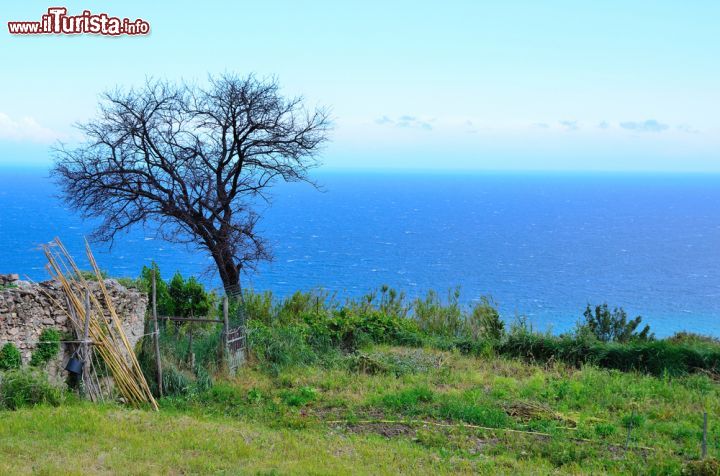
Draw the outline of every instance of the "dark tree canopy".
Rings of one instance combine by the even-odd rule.
[[[261,198],[267,198],[268,188],[278,180],[311,182],[307,172],[317,164],[317,155],[328,136],[330,125],[328,113],[323,109],[306,110],[302,98],[283,98],[275,80],[225,75],[210,79],[207,87],[161,81],[148,81],[142,89],[118,90],[103,94],[97,119],[77,126],[89,139],[80,146],[57,148],[53,174],[61,186],[65,201],[88,217],[103,218],[93,237],[102,241],[112,241],[117,233],[137,224],[152,225],[164,240],[194,244],[210,253],[227,290],[239,287],[241,273],[271,256],[266,243],[256,232],[258,217],[253,205]]]

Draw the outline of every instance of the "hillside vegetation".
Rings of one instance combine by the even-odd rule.
[[[0,406],[16,411],[0,410],[0,474],[107,472],[165,474],[222,472],[234,474],[474,474],[717,474],[720,436],[715,419],[720,413],[720,345],[715,339],[686,333],[659,340],[641,322],[605,305],[588,306],[574,332],[559,336],[536,332],[521,318],[508,322],[501,319],[491,299],[483,298],[470,308],[461,307],[457,291],[442,299],[436,292],[408,303],[400,293],[385,287],[360,299],[340,302],[320,290],[276,300],[271,294],[246,292],[242,304],[232,305],[232,320],[248,322],[249,363],[231,378],[222,364],[219,327],[211,324],[166,324],[160,329],[165,398],[160,400],[161,413],[128,409],[114,404],[92,405],[51,387],[37,371],[9,370],[0,384]],[[176,276],[169,283],[159,282],[159,306],[185,316],[219,312],[219,301],[196,281]],[[152,348],[147,340],[137,351],[155,392]],[[707,458],[701,459],[703,412],[710,416]],[[141,279],[126,284],[147,287],[147,269]]]
[[[399,472],[418,474],[533,474],[557,472],[569,474],[676,474],[699,463],[702,411],[720,415],[720,388],[706,376],[658,377],[587,367],[578,369],[561,364],[537,365],[494,357],[467,357],[455,352],[372,345],[332,366],[290,366],[272,375],[255,365],[205,391],[163,399],[160,414],[110,405],[97,406],[72,400],[57,408],[46,406],[1,413],[0,438],[0,474],[77,474],[91,472],[117,472],[129,474],[164,474],[225,472],[247,474],[395,474]],[[709,437],[711,454],[719,454],[720,433],[713,424]]]

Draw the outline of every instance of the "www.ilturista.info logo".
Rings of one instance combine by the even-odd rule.
[[[8,22],[8,27],[10,34],[26,35],[41,34],[90,34],[116,36],[123,35],[147,35],[150,31],[150,26],[148,22],[142,19],[131,20],[127,18],[112,17],[105,13],[95,14],[86,9],[81,15],[67,16],[67,7],[52,7],[47,9],[47,14],[43,14],[40,21],[18,21]]]

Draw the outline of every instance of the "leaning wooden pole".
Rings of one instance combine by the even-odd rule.
[[[91,354],[89,343],[89,334],[91,314],[91,305],[89,291],[85,290],[84,306],[85,316],[83,324],[82,351],[83,371],[82,378],[85,390],[94,402],[96,400],[95,392],[92,386],[91,371],[91,364],[90,360]]]
[[[152,276],[152,312],[154,333],[153,334],[153,339],[156,367],[156,376],[158,387],[159,396],[163,397],[163,379],[161,359],[159,340],[159,330],[157,310],[157,296],[156,269],[153,263]]]
[[[48,272],[58,281],[65,293],[69,305],[68,316],[79,333],[84,332],[86,324],[88,336],[93,343],[97,353],[111,373],[116,387],[126,403],[138,406],[148,404],[155,410],[159,409],[140,367],[133,349],[124,332],[100,271],[88,246],[87,250],[88,258],[93,268],[97,285],[102,294],[102,301],[93,294],[90,284],[60,241],[58,238],[52,243],[43,247],[48,261]],[[89,298],[90,306],[86,306]]]

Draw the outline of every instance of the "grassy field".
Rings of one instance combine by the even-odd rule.
[[[68,474],[79,473],[172,474],[203,473],[250,474],[466,474],[678,474],[698,469],[703,411],[710,413],[709,456],[720,454],[720,432],[714,418],[720,414],[720,386],[704,375],[665,378],[586,367],[578,370],[557,363],[540,366],[499,358],[478,358],[432,350],[376,346],[345,358],[343,365],[290,367],[275,375],[250,366],[231,381],[218,382],[208,391],[161,401],[162,411],[157,413],[71,401],[59,407],[39,407],[0,414],[0,474]]]

